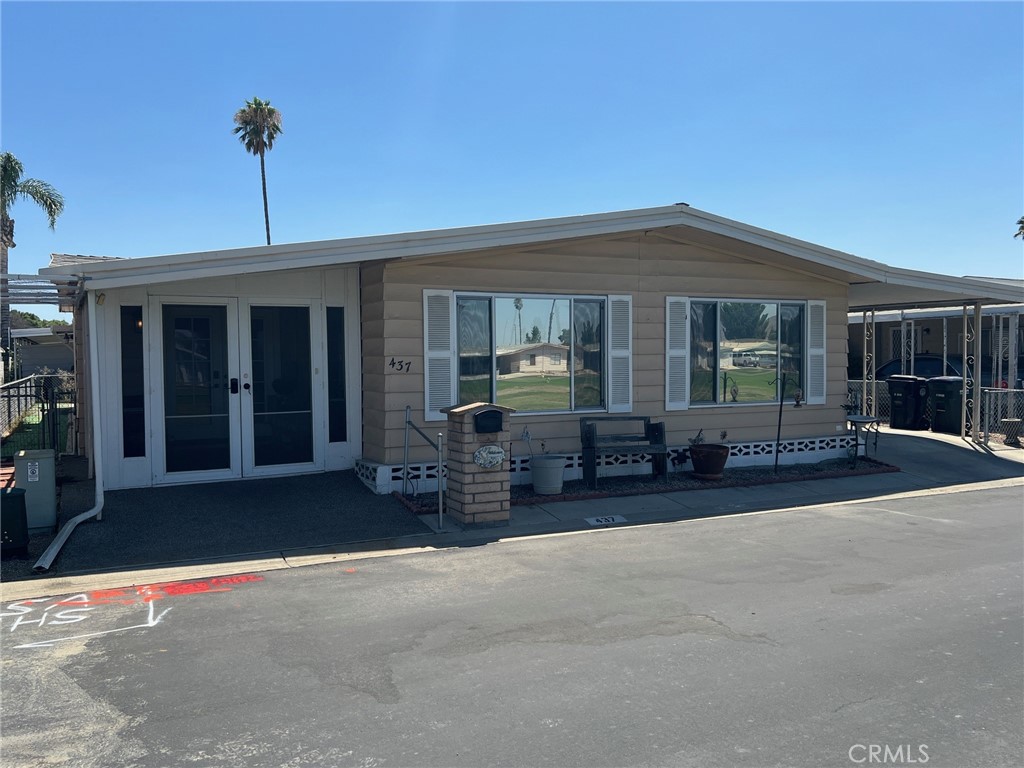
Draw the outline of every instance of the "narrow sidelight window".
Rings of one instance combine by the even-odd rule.
[[[328,379],[328,402],[329,442],[345,442],[347,438],[345,368],[344,319],[344,307],[328,307],[326,311],[327,321]]]
[[[144,379],[143,315],[141,306],[121,306],[120,313],[122,438],[124,458],[142,457],[146,456],[146,436]]]

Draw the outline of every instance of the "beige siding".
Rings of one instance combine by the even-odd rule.
[[[785,407],[782,437],[825,436],[845,427],[844,413],[847,324],[846,284],[795,269],[793,260],[745,245],[743,255],[723,251],[721,242],[712,247],[667,242],[654,236],[568,242],[527,250],[505,250],[373,265],[362,269],[364,387],[376,387],[385,395],[364,401],[364,457],[392,464],[402,461],[405,404],[412,405],[414,421],[432,435],[443,422],[423,423],[423,288],[508,293],[629,294],[633,296],[633,413],[664,419],[671,444],[682,444],[700,428],[715,439],[723,428],[733,441],[774,439],[779,406],[701,407],[666,414],[664,410],[664,345],[665,297],[669,295],[715,298],[815,299],[827,301],[828,369],[827,406]],[[528,425],[535,444],[543,439],[551,451],[579,452],[578,415],[515,415],[511,424],[514,438]],[[418,461],[431,459],[431,450],[418,438],[412,442],[411,456]],[[402,357],[413,365],[410,373],[398,372],[385,365],[392,355]],[[513,440],[513,455],[527,452],[526,444]]]
[[[390,405],[386,394],[385,358],[383,351],[385,344],[383,273],[384,264],[373,264],[361,267],[360,276],[362,360],[363,416],[363,456],[371,460],[378,460],[385,455],[385,436],[383,414]]]

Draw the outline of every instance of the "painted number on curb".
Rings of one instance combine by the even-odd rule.
[[[603,516],[590,518],[586,518],[586,522],[593,526],[613,524],[614,523],[625,523],[627,519],[619,515],[613,515],[611,516]]]

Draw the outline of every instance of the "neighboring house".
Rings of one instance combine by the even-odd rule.
[[[801,389],[805,406],[784,411],[781,449],[785,461],[813,461],[846,455],[847,314],[852,310],[917,304],[1022,301],[1018,288],[988,282],[901,270],[678,205],[665,207],[487,226],[75,264],[68,259],[40,274],[79,285],[85,296],[76,313],[76,336],[88,333],[90,402],[97,403],[92,445],[107,489],[356,468],[361,479],[380,493],[401,487],[408,406],[415,424],[431,435],[445,429],[445,407],[488,399],[512,407],[512,481],[525,479],[530,448],[518,439],[525,430],[579,470],[579,416],[597,413],[648,416],[665,422],[670,446],[681,447],[702,428],[709,436],[728,429],[735,465],[772,461],[781,401]],[[437,481],[436,452],[414,433],[408,454],[421,491]],[[554,342],[513,350],[500,343],[512,316]],[[758,366],[733,366],[734,351],[757,351]],[[609,456],[601,472],[631,471],[629,461]],[[781,373],[792,387],[780,394]]]
[[[74,352],[71,334],[58,333],[49,327],[14,329],[10,332],[14,349],[14,367],[18,378],[46,372],[74,371]]]
[[[568,359],[568,346],[543,343],[517,345],[500,346],[495,349],[499,374],[528,374],[541,373],[569,376]]]

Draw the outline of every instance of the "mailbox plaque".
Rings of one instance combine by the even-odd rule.
[[[504,449],[497,445],[484,445],[476,450],[473,455],[474,462],[479,466],[483,468],[492,468],[500,465],[504,460],[506,456]]]

